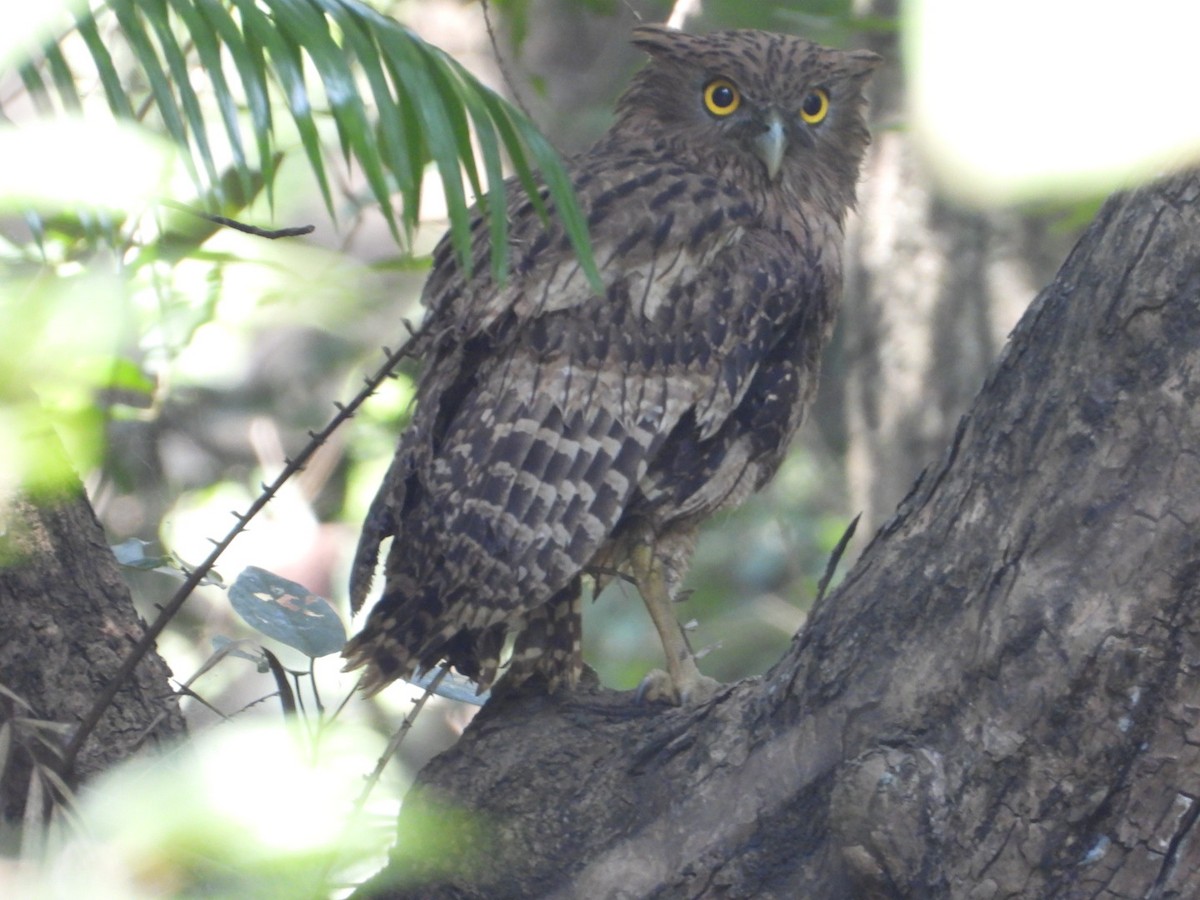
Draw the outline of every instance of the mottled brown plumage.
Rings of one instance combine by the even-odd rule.
[[[351,584],[352,602],[360,605],[369,587],[381,542],[391,536],[383,594],[361,632],[345,648],[349,668],[366,666],[362,684],[369,691],[446,661],[484,687],[494,680],[506,637],[515,636],[511,680],[542,673],[551,689],[579,676],[580,580],[589,573],[629,570],[637,577],[667,648],[671,694],[698,694],[705,690],[669,609],[686,569],[698,523],[718,510],[738,503],[774,475],[814,388],[819,356],[828,339],[841,280],[841,230],[868,138],[862,115],[862,85],[879,59],[871,53],[828,50],[794,37],[743,30],[699,36],[642,26],[633,41],[652,56],[618,103],[614,125],[594,147],[568,161],[607,292],[594,296],[560,226],[544,223],[514,183],[510,205],[512,276],[501,286],[489,278],[487,227],[474,220],[474,275],[468,278],[444,239],[423,296],[430,313],[417,338],[425,362],[412,421],[365,523]]]

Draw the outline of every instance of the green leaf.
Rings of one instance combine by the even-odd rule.
[[[302,145],[330,215],[336,217],[330,187],[327,179],[319,134],[314,121],[312,106],[304,78],[300,47],[286,40],[282,30],[258,8],[256,0],[232,0],[239,13],[249,46],[251,39],[270,56],[273,72],[280,81],[288,107],[299,133]]]
[[[313,594],[301,585],[257,567],[249,566],[239,575],[228,591],[231,603],[240,616],[255,629],[315,659],[339,651],[346,641],[346,633],[340,618],[325,599]]]
[[[53,115],[54,111],[45,83],[35,66],[30,63],[20,65],[18,71],[24,86],[39,113],[46,116]]]
[[[457,170],[464,170],[477,197],[484,193],[478,174],[470,128],[452,61],[440,49],[415,41],[414,46],[424,57],[428,71],[435,85],[453,135],[457,157]]]
[[[76,25],[97,68],[109,107],[117,118],[133,120],[135,115],[112,59],[100,35],[94,18],[90,15],[76,15]]]
[[[592,254],[586,221],[579,207],[568,177],[557,154],[527,118],[491,92],[485,92],[482,99],[490,108],[520,181],[531,201],[543,219],[550,214],[543,199],[547,191],[554,201],[564,227],[579,257],[583,271],[596,294],[604,294],[604,287]],[[541,181],[546,185],[544,190],[532,170],[522,149],[523,144],[527,146],[541,168]]]
[[[171,0],[171,7],[184,23],[213,89],[213,94],[222,119],[235,165],[234,169],[241,179],[241,193],[244,197],[251,192],[250,168],[246,159],[236,105],[226,78],[217,33],[201,15],[196,4],[187,0]],[[221,185],[218,181],[216,195],[219,199],[222,195]]]
[[[275,0],[277,7],[277,20],[282,28],[295,29],[289,36],[305,50],[321,78],[347,162],[352,151],[363,171],[393,235],[400,239],[390,202],[390,191],[385,178],[381,160],[358,88],[345,54],[329,33],[328,22],[321,10],[310,5],[304,0]],[[288,9],[289,17],[280,15],[283,9]]]
[[[267,83],[266,66],[261,47],[254,41],[245,36],[219,0],[196,0],[196,8],[215,32],[221,43],[224,44],[238,71],[253,129],[259,158],[258,162],[265,182],[269,206],[274,207],[273,185],[278,159],[272,150],[271,139],[273,124]],[[190,0],[179,0],[181,4]]]
[[[505,188],[500,150],[496,130],[492,121],[491,110],[483,94],[490,92],[485,89],[478,92],[470,89],[470,75],[451,59],[455,77],[452,81],[456,96],[469,112],[482,153],[487,175],[488,191],[483,193],[477,178],[473,179],[481,210],[488,218],[492,250],[491,254],[492,276],[495,281],[502,282],[507,278],[507,261],[508,227]]]
[[[181,148],[187,151],[189,147],[187,132],[171,87],[171,80],[164,69],[131,0],[108,0],[135,57],[149,84],[155,105],[172,140]],[[192,179],[199,189],[203,190],[203,184],[190,152],[183,152],[182,157]]]
[[[51,44],[46,47],[45,54],[54,81],[65,109],[72,112],[77,113],[81,111],[81,103],[70,68],[57,44]]]
[[[451,225],[451,241],[464,268],[469,272],[472,265],[468,210],[461,179],[461,162],[445,97],[441,94],[429,70],[429,58],[421,52],[421,42],[397,28],[380,27],[378,38],[393,81],[402,87],[401,94],[420,99],[413,103],[425,147],[438,167],[443,183]]]
[[[184,151],[184,162],[200,194],[227,202],[230,183],[218,177],[213,118],[222,124],[241,197],[252,193],[254,172],[241,131],[248,119],[258,157],[256,162],[273,208],[279,139],[271,101],[282,98],[327,209],[334,211],[320,111],[305,76],[318,76],[343,155],[359,167],[397,242],[406,246],[417,221],[423,173],[429,162],[435,164],[444,184],[452,245],[468,273],[473,264],[471,221],[464,175],[488,219],[493,279],[505,278],[508,243],[502,158],[506,154],[542,216],[552,206],[580,256],[582,269],[597,290],[602,286],[588,247],[586,227],[556,153],[525,117],[477,81],[459,64],[394,21],[359,0],[106,0],[94,8],[111,10],[129,52],[111,50],[112,39],[92,15],[78,14],[75,24],[92,59],[110,109],[119,118],[137,118],[154,109],[169,137]],[[23,83],[41,112],[52,114],[47,75],[66,108],[80,105],[71,64],[57,45],[50,44],[40,65],[31,59],[18,66]],[[150,95],[144,99],[122,80],[127,56]],[[111,222],[83,220],[91,235],[111,230]],[[236,67],[244,108],[225,67]],[[393,210],[392,195],[398,189],[402,203],[398,214]],[[203,102],[210,88],[216,114]],[[207,85],[196,78],[197,67],[205,73]],[[510,8],[524,10],[524,2],[512,2]]]
[[[207,133],[206,121],[197,96],[193,87],[184,54],[172,32],[165,0],[140,0],[139,7],[150,23],[169,69],[172,82],[178,94],[198,154],[205,170],[209,187],[218,192],[217,202],[221,203],[223,199],[219,195],[220,185]]]
[[[348,48],[363,71],[371,91],[377,112],[381,163],[388,167],[403,197],[409,196],[420,183],[421,162],[411,158],[404,134],[400,126],[402,115],[399,105],[393,96],[382,66],[378,48],[366,23],[337,0],[317,0],[329,13],[341,29]],[[389,190],[381,179],[380,185],[371,184],[374,195],[384,211],[390,228],[399,241]],[[404,227],[403,244],[411,245],[411,234],[416,222],[416,208],[406,202],[401,220]]]
[[[543,179],[556,205],[556,210],[580,260],[583,271],[594,291],[602,295],[605,289],[591,252],[586,221],[576,201],[570,180],[558,159],[557,154],[541,134],[530,125],[522,136],[541,166]]]

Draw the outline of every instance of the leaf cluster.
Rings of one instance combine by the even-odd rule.
[[[220,213],[255,193],[255,180],[260,178],[272,203],[280,152],[294,140],[302,150],[330,215],[336,217],[325,144],[331,130],[345,162],[360,172],[396,240],[409,247],[417,220],[425,168],[435,163],[445,189],[452,241],[465,265],[469,265],[469,199],[462,175],[485,213],[504,211],[504,160],[509,160],[522,187],[540,204],[538,183],[544,183],[570,236],[593,276],[585,226],[556,153],[524,115],[476,80],[458,63],[389,17],[356,0],[106,0],[92,8],[76,11],[70,28],[16,64],[23,85],[40,113],[81,113],[86,102],[81,83],[92,77],[99,83],[109,111],[118,121],[145,122],[151,114],[182,155],[185,167],[208,212]],[[504,277],[508,226],[502,215],[490,215],[493,275]],[[85,52],[67,56],[75,37]],[[281,109],[291,125],[291,134],[280,127]]]

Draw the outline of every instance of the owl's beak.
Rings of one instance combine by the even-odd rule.
[[[755,152],[765,164],[770,179],[775,180],[778,175],[787,146],[787,138],[783,120],[779,112],[772,109],[765,118],[765,130],[752,140]]]

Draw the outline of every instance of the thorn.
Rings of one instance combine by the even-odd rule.
[[[270,492],[271,488],[264,482],[260,482],[260,489],[265,493]]]
[[[333,401],[333,406],[340,412],[345,412],[346,408],[344,404],[339,401]]]
[[[410,320],[406,318],[402,318],[401,321],[403,325],[410,335],[411,336],[415,335],[415,330]]]
[[[245,516],[239,512],[235,510],[231,510],[229,513],[239,521],[245,521]]]
[[[382,350],[385,356],[389,357],[393,354],[390,348],[386,346],[382,346]]]
[[[210,537],[206,539],[211,543],[211,544],[215,546],[219,546],[219,542],[216,540]]]
[[[318,434],[311,429],[307,431],[307,435],[313,440],[318,440]]]

